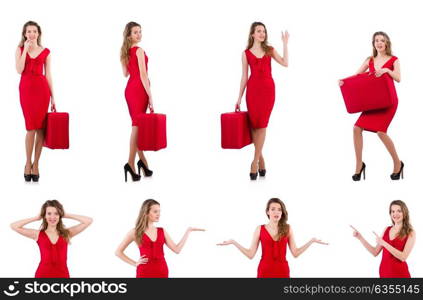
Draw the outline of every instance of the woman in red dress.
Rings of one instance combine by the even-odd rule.
[[[162,228],[153,226],[155,222],[159,222],[160,216],[160,203],[152,199],[144,200],[137,219],[135,228],[129,231],[117,249],[115,253],[120,259],[136,268],[136,278],[168,278],[168,267],[164,255],[163,246],[164,244],[175,253],[179,254],[186,242],[191,231],[205,231],[201,229],[189,227],[182,238],[179,243],[175,244],[167,232]],[[128,257],[124,252],[131,242],[135,242],[139,249],[140,253],[140,258],[136,261]]]
[[[288,246],[293,256],[297,257],[307,250],[311,244],[316,243],[327,245],[328,244],[318,239],[313,238],[305,244],[298,248],[295,242],[293,230],[289,224],[287,224],[288,214],[284,204],[279,198],[273,198],[268,201],[266,208],[266,214],[269,219],[269,223],[265,225],[261,225],[256,228],[250,248],[245,248],[234,240],[230,240],[217,244],[221,246],[233,244],[246,256],[251,259],[255,256],[260,242],[262,247],[262,256],[258,267],[257,278],[290,278],[290,271],[288,263],[286,259],[286,251]]]
[[[142,33],[141,27],[138,23],[130,22],[126,26],[123,35],[124,39],[121,49],[121,54],[120,58],[124,76],[130,76],[125,90],[125,96],[132,122],[132,129],[130,139],[130,145],[128,162],[124,165],[125,181],[127,181],[127,173],[129,172],[133,181],[138,181],[141,177],[140,169],[142,169],[145,176],[150,176],[154,173],[148,168],[148,164],[144,153],[138,149],[137,145],[138,129],[137,118],[141,113],[145,113],[148,107],[151,113],[153,110],[153,100],[150,87],[150,82],[148,76],[148,58],[144,50],[136,45],[141,41]],[[138,152],[139,159],[137,163],[138,173],[135,172],[135,157]]]
[[[86,229],[92,222],[91,218],[83,216],[71,214],[66,214],[61,203],[56,200],[49,200],[44,203],[38,216],[18,221],[11,224],[11,228],[24,236],[35,240],[39,246],[41,259],[35,274],[35,278],[69,278],[69,274],[67,266],[67,250],[70,239]],[[62,218],[69,218],[80,222],[81,223],[67,229],[62,222]],[[26,224],[42,220],[41,228],[38,230],[23,228]]]
[[[238,100],[236,104],[236,111],[240,111],[241,100],[246,88],[246,99],[249,119],[252,130],[252,136],[255,149],[254,157],[251,164],[250,175],[250,180],[256,180],[258,175],[265,176],[266,172],[265,163],[262,151],[269,119],[272,111],[275,99],[275,86],[271,72],[271,60],[272,58],[281,65],[287,67],[288,65],[288,42],[289,36],[288,32],[282,33],[283,51],[283,57],[281,57],[275,49],[268,45],[266,28],[264,24],[260,22],[255,22],[251,24],[247,48],[242,54],[242,75]],[[248,65],[250,68],[251,74],[248,79]]]
[[[404,164],[399,158],[392,140],[387,134],[388,128],[396,112],[398,104],[398,99],[396,93],[393,105],[385,109],[376,110],[363,112],[355,124],[353,130],[354,144],[356,159],[356,167],[355,174],[351,177],[355,181],[360,181],[362,172],[365,180],[365,172],[366,164],[362,161],[363,142],[363,138],[362,134],[363,130],[376,132],[390,154],[394,163],[393,172],[390,176],[392,180],[398,180],[403,177],[403,172]],[[368,70],[373,73],[378,77],[386,73],[393,80],[400,82],[401,75],[400,72],[400,66],[398,58],[392,55],[390,36],[383,32],[377,32],[373,34],[372,42],[373,48],[373,55],[365,60],[357,72],[357,74],[366,72]],[[343,85],[342,79],[338,84]]]
[[[19,88],[20,96],[20,101],[23,112],[27,132],[25,140],[26,154],[26,162],[24,172],[24,178],[27,182],[31,181],[38,182],[39,178],[39,161],[44,141],[44,130],[49,103],[51,103],[51,109],[55,110],[55,103],[53,95],[53,88],[50,67],[51,69],[50,50],[41,46],[41,28],[36,22],[28,21],[23,26],[21,42],[16,50],[16,68],[21,77]],[[34,159],[32,162],[32,156],[34,152]]]
[[[357,229],[350,225],[353,230],[353,236],[357,238],[362,244],[373,256],[377,256],[382,250],[382,258],[379,270],[380,278],[410,278],[410,275],[406,261],[412,250],[416,239],[416,234],[410,223],[409,212],[405,203],[399,199],[391,202],[389,209],[389,213],[391,218],[392,226],[388,226],[381,237],[375,233],[377,245],[375,246],[370,245]]]

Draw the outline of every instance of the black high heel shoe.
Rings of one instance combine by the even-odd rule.
[[[404,164],[401,160],[401,167],[399,172],[397,173],[392,173],[390,176],[392,181],[393,180],[399,180],[401,175],[401,179],[403,179],[403,174]]]
[[[362,167],[359,173],[354,174],[352,177],[353,181],[360,181],[361,179],[361,175],[363,172],[363,180],[365,180],[365,170],[366,166],[364,162],[362,163]]]
[[[127,162],[124,166],[125,182],[127,182],[127,173],[129,172],[131,176],[133,181],[139,181],[141,178],[141,176],[133,171],[129,164]]]
[[[258,175],[258,172],[254,173],[249,173],[250,179],[252,180],[256,180]]]
[[[40,175],[39,174],[35,175],[37,174],[32,174],[30,175],[33,182],[38,182],[39,180]]]
[[[149,177],[153,175],[153,171],[147,168],[147,166],[142,162],[144,161],[140,160],[137,162],[138,170],[138,174],[141,174],[140,171],[142,168],[144,175],[144,176]]]
[[[263,177],[266,175],[266,169],[259,169],[258,171],[260,176]]]
[[[26,182],[30,182],[32,177],[32,175],[30,174],[24,174],[25,183]]]

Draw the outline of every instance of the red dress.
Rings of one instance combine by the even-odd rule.
[[[288,236],[283,236],[279,241],[275,241],[265,227],[265,225],[262,225],[260,231],[260,239],[262,250],[262,256],[258,267],[258,271],[257,278],[290,278],[290,272],[288,263],[286,259],[286,252],[288,240]]]
[[[163,245],[165,242],[165,240],[163,228],[157,228],[157,236],[156,241],[153,242],[145,232],[142,237],[142,242],[139,246],[140,256],[146,255],[145,256],[148,260],[147,264],[139,264],[137,267],[137,271],[136,278],[168,278],[168,269],[166,261],[164,257]]]
[[[398,100],[396,92],[395,92],[393,105],[387,108],[376,110],[362,112],[355,125],[365,130],[376,132],[380,131],[386,133],[391,122],[396,112],[398,104]],[[394,68],[394,63],[397,57],[393,56],[381,67],[393,70]],[[373,56],[369,61],[369,72],[375,72],[374,61]],[[388,74],[388,76],[393,80]]]
[[[245,51],[248,63],[250,67],[251,74],[247,82],[246,99],[247,106],[250,123],[253,128],[266,128],[275,102],[275,85],[271,73],[271,55],[265,55],[261,58],[256,57],[249,49]]]
[[[382,258],[379,270],[380,278],[410,278],[410,274],[409,272],[407,263],[401,261],[395,257],[387,250],[383,248]],[[390,230],[393,226],[389,226],[385,231],[382,239],[393,247],[401,251],[403,251],[406,243],[408,239],[408,236],[404,238],[396,237],[392,240],[390,240],[389,235]]]
[[[38,238],[37,243],[39,247],[40,251],[41,260],[35,274],[35,278],[69,278],[69,274],[67,266],[67,250],[68,244],[64,238],[60,235],[55,245],[51,242],[45,231],[40,231]]]
[[[44,48],[37,57],[33,58],[27,53],[25,60],[25,64],[23,72],[22,71],[19,87],[20,97],[20,101],[25,121],[26,130],[33,130],[45,128],[45,123],[51,95],[47,80],[44,74],[44,69],[47,57],[50,53],[50,49]],[[21,54],[23,51],[23,47],[21,47]]]
[[[138,125],[136,120],[138,115],[146,112],[148,106],[148,102],[149,98],[141,80],[139,67],[136,52],[139,47],[136,46],[129,49],[129,59],[127,69],[130,75],[127,84],[125,91],[125,96],[132,121],[132,126],[136,126]],[[146,69],[148,72],[148,58],[144,51]]]

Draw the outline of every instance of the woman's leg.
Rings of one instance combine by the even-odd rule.
[[[137,144],[138,128],[137,126],[132,126],[132,129],[130,139],[129,155],[128,159],[128,163],[134,172],[135,170],[135,157],[138,150]]]
[[[24,173],[26,174],[30,174],[31,173],[32,159],[32,154],[34,147],[35,134],[35,130],[28,130],[26,134],[25,140],[26,156],[26,161]]]
[[[138,150],[137,152],[140,160],[147,166],[148,169],[148,165],[147,160],[145,156],[144,151]]]
[[[251,173],[256,173],[258,170],[258,165],[260,158],[262,155],[262,151],[265,139],[266,133],[266,128],[256,128],[258,129],[253,129],[252,132],[253,141],[255,148],[254,159],[251,165]]]
[[[356,158],[356,168],[355,172],[356,174],[360,173],[362,167],[363,161],[362,161],[363,141],[363,137],[362,135],[363,129],[357,126],[354,126],[353,130],[353,134],[354,146]]]
[[[44,129],[37,129],[36,132],[35,144],[35,148],[34,161],[32,165],[32,173],[36,175],[40,174],[39,173],[39,169],[38,168],[39,164],[39,160],[41,155],[42,150],[44,141]]]
[[[401,166],[401,162],[396,151],[395,146],[393,142],[389,136],[386,133],[382,132],[377,132],[377,134],[383,143],[390,154],[392,158],[394,165],[394,169],[393,173],[398,173],[400,170]]]

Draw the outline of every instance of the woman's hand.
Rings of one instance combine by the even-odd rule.
[[[377,244],[381,246],[384,246],[385,241],[375,232],[373,230],[374,236],[375,234]]]
[[[28,51],[29,48],[33,46],[33,41],[28,39],[24,42],[24,50]]]
[[[56,106],[55,101],[53,97],[51,97],[51,104],[50,109],[52,112],[56,112]]]
[[[143,264],[147,264],[148,262],[148,257],[147,259],[146,255],[142,255],[136,263],[135,266],[138,267],[138,265]]]
[[[281,39],[283,43],[283,45],[287,45],[288,44],[289,36],[290,36],[288,32],[288,31],[283,32],[282,30]]]
[[[150,96],[149,99],[148,108],[150,112],[150,113],[154,113],[154,109],[152,96]]]
[[[343,80],[338,80],[338,84],[340,87],[343,86],[344,82]]]
[[[381,69],[376,69],[375,72],[375,76],[378,77],[379,77],[388,72],[389,72],[389,69],[385,68]]]
[[[205,229],[198,228],[192,227],[188,227],[187,232],[198,231],[205,231]]]
[[[351,225],[350,226],[353,230],[353,236],[360,240],[362,237],[361,233],[354,227]]]
[[[236,103],[235,108],[236,113],[238,111],[240,111],[241,101],[241,99],[239,99]]]
[[[233,244],[236,242],[232,239],[229,240],[221,242],[223,243],[219,243],[216,245],[220,246],[224,246]]]
[[[328,244],[327,242],[323,242],[322,240],[316,238],[312,238],[311,241],[312,243],[316,243],[324,245],[328,245]]]

